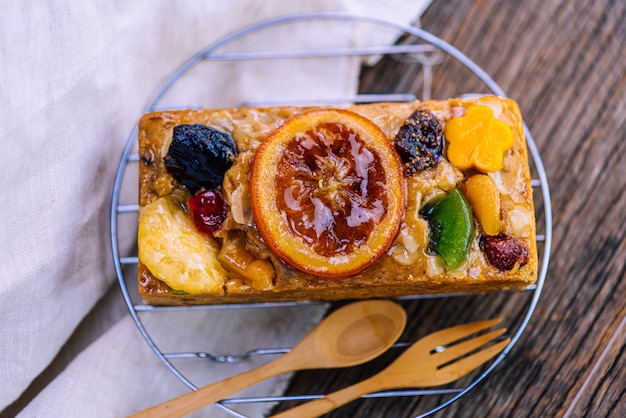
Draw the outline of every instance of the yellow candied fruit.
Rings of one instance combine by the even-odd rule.
[[[455,166],[461,169],[468,169],[475,168],[484,173],[499,171],[503,168],[504,153],[514,145],[514,138],[511,128],[505,123],[495,119],[493,111],[489,106],[476,105],[469,108],[464,116],[452,118],[444,125],[444,134],[448,143],[447,156],[449,161]]]
[[[168,173],[164,173],[159,175],[154,182],[154,187],[159,197],[162,197],[168,195],[173,191],[174,187],[173,177]]]
[[[138,257],[154,276],[165,283],[173,289],[183,291],[190,294],[222,294],[227,273],[218,261],[219,243],[210,236],[197,230],[192,220],[171,196],[165,196],[157,199],[145,207],[139,219],[138,232]]]
[[[500,211],[500,197],[498,189],[494,181],[487,175],[481,174],[477,174],[470,177],[466,182],[464,188],[465,195],[469,202],[475,216],[482,226],[483,230],[486,234],[494,236],[499,234],[501,230]]]
[[[269,261],[257,259],[245,247],[245,234],[241,231],[233,230],[228,233],[223,242],[222,247],[218,255],[218,259],[225,268],[243,277],[251,286],[257,290],[266,290],[271,288],[276,274],[273,266]]]
[[[269,261],[257,259],[248,265],[248,266],[245,270],[246,274],[251,282],[252,287],[258,290],[266,290],[272,287],[275,274],[274,268]]]

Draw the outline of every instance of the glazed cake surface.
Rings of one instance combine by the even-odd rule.
[[[260,235],[252,214],[250,202],[250,172],[257,150],[270,133],[298,114],[315,109],[310,107],[243,108],[211,110],[179,110],[148,113],[139,121],[139,206],[140,226],[147,207],[165,196],[174,196],[181,204],[181,216],[191,216],[185,203],[190,197],[189,191],[172,177],[165,165],[164,158],[172,141],[174,127],[184,124],[200,124],[231,135],[238,152],[234,165],[225,173],[221,188],[227,212],[225,220],[219,231],[210,238],[217,254],[228,237],[236,236],[245,241],[245,256],[266,262],[274,272],[271,282],[260,283],[225,266],[223,283],[208,292],[192,293],[176,289],[154,275],[141,258],[141,243],[150,237],[140,236],[138,291],[144,301],[153,304],[206,304],[391,297],[416,294],[494,291],[524,288],[536,282],[538,266],[533,202],[527,151],[520,111],[514,100],[492,97],[480,98],[406,103],[380,103],[348,106],[344,108],[371,120],[392,142],[407,119],[419,108],[426,108],[435,116],[443,128],[451,121],[464,115],[475,106],[487,107],[493,111],[494,119],[508,125],[513,136],[513,146],[504,152],[502,169],[486,173],[496,186],[499,197],[500,235],[514,238],[527,249],[527,259],[524,265],[517,263],[510,269],[497,268],[487,257],[482,239],[486,232],[475,217],[473,234],[465,262],[454,268],[447,266],[429,244],[430,224],[421,211],[431,201],[456,189],[465,190],[468,179],[478,173],[475,168],[459,168],[451,163],[444,152],[437,165],[406,177],[406,204],[402,221],[390,247],[375,263],[356,274],[341,278],[324,278],[296,269],[276,255]]]

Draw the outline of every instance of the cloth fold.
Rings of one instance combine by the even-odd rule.
[[[174,3],[163,0],[130,2],[121,0],[88,2],[51,0],[43,3],[7,2],[0,12],[0,89],[4,152],[0,156],[0,206],[5,220],[0,228],[3,259],[0,271],[0,331],[3,337],[0,349],[0,410],[10,406],[50,363],[84,317],[113,283],[115,276],[110,248],[109,209],[112,187],[120,155],[133,126],[158,88],[191,56],[222,37],[248,25],[271,18],[312,11],[340,11],[409,24],[423,12],[429,1],[391,0],[385,2],[348,0],[267,1],[235,0],[227,2],[183,1]],[[98,337],[20,413],[24,416],[102,417],[127,415],[188,390],[153,354],[128,315]],[[334,59],[303,60],[286,63],[256,62],[253,71],[242,62],[203,63],[192,70],[164,96],[160,104],[175,106],[230,107],[251,101],[294,100],[351,96],[356,92],[361,61],[357,56]],[[296,343],[319,319],[323,310],[319,307],[288,311],[209,311],[145,317],[163,346],[183,341],[188,347],[167,347],[223,353],[227,343],[235,354],[253,348]],[[340,47],[392,43],[397,35],[393,30],[372,31],[371,27],[337,22],[318,22],[272,28],[229,44],[223,52],[289,48],[301,46]],[[180,359],[181,366],[203,385],[270,359],[255,359],[237,366],[206,363],[198,367]],[[124,254],[134,246],[137,218],[127,217],[120,238],[120,251]],[[284,376],[257,387],[250,393],[279,393],[286,380]],[[128,175],[122,203],[136,202],[136,179]],[[250,416],[262,416],[268,405],[247,408]],[[224,416],[223,412],[213,408],[202,416]]]

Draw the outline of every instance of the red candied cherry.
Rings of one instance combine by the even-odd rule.
[[[189,205],[192,211],[195,224],[198,230],[212,234],[219,230],[226,217],[226,210],[221,192],[218,190],[202,190],[189,199]]]

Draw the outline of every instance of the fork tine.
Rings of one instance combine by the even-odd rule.
[[[481,347],[490,341],[506,332],[506,328],[502,328],[471,339],[450,347],[440,352],[433,354],[433,356],[440,365],[447,363]]]
[[[429,345],[433,347],[440,346],[445,346],[483,330],[487,329],[500,322],[500,319],[491,319],[493,320],[488,320],[454,326],[440,331],[435,332],[423,338],[424,345]]]
[[[450,364],[437,371],[441,378],[442,384],[451,382],[461,377],[485,363],[498,354],[507,346],[510,341],[510,337],[506,339],[478,352],[451,364]]]

